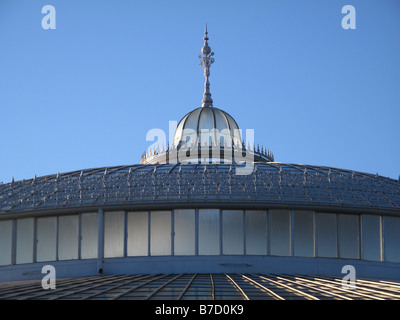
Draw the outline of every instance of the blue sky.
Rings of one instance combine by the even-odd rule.
[[[176,1],[102,1],[0,0],[0,181],[6,182],[50,174],[106,166],[139,164],[141,154],[152,142],[146,141],[146,132],[154,127],[168,131],[168,120],[179,121],[187,112],[201,106],[204,78],[198,59],[203,42],[204,25],[207,21],[211,48],[215,53],[210,80],[214,105],[230,113],[242,129],[255,129],[255,142],[270,148],[278,162],[329,166],[371,173],[398,179],[400,172],[400,2],[396,0],[316,0]],[[42,30],[42,7],[49,4],[56,8],[56,30]],[[342,29],[342,7],[349,4],[356,8],[356,30]]]

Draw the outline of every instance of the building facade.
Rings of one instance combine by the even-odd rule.
[[[243,141],[237,122],[226,112],[213,106],[209,84],[210,66],[214,62],[206,30],[201,59],[206,80],[202,106],[186,114],[178,124],[172,146],[143,153],[141,164],[81,170],[0,184],[0,281],[42,279],[41,267],[49,264],[55,267],[59,278],[117,275],[196,274],[263,274],[281,274],[313,276],[340,276],[344,266],[352,265],[360,278],[400,281],[400,181],[376,175],[337,168],[275,162],[273,153],[265,148],[247,144]],[[252,169],[244,174],[239,172],[246,166]],[[237,283],[230,277],[230,283]]]

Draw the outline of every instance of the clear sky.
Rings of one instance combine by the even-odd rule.
[[[375,174],[398,179],[400,168],[400,0],[238,0],[198,1],[186,0],[106,1],[0,0],[0,179],[3,183],[45,175],[98,167],[137,164],[143,151],[153,143],[145,140],[148,129],[159,128],[168,131],[168,120],[179,121],[185,114],[201,105],[204,79],[198,56],[203,43],[204,23],[208,23],[209,43],[215,54],[210,77],[212,98],[215,106],[231,114],[242,129],[255,129],[255,141],[272,150],[277,162],[330,166]],[[53,5],[56,10],[56,30],[42,29],[43,5]],[[343,5],[353,5],[356,10],[356,29],[342,29]]]

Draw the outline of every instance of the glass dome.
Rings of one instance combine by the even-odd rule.
[[[233,118],[233,117],[223,110],[211,106],[209,107],[200,107],[195,109],[184,116],[180,121],[175,132],[174,139],[174,147],[179,149],[183,144],[192,143],[192,145],[211,146],[211,145],[216,146],[242,148],[242,142],[238,124]]]
[[[141,164],[190,163],[231,163],[232,161],[236,163],[259,162],[265,162],[274,161],[274,155],[270,151],[263,147],[255,146],[253,141],[248,137],[246,129],[246,144],[244,143],[242,133],[237,123],[231,115],[224,111],[213,106],[213,101],[211,97],[209,77],[210,75],[210,67],[214,62],[214,54],[208,44],[207,28],[206,27],[202,55],[199,56],[199,64],[203,66],[205,79],[202,106],[195,109],[185,115],[180,121],[176,128],[173,140],[172,145],[163,146],[151,149],[142,154],[141,160]]]

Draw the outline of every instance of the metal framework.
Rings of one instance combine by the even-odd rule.
[[[202,134],[197,131],[200,137],[196,141],[193,147],[190,148],[182,154],[178,147],[167,145],[166,149],[164,146],[144,152],[141,157],[141,164],[157,164],[178,163],[181,157],[188,155],[184,163],[207,163],[204,159],[204,155],[208,156],[210,164],[212,164],[213,155],[218,155],[218,163],[234,163],[239,160],[262,162],[274,162],[274,155],[270,150],[263,146],[255,146],[255,145],[246,147],[243,140],[239,146],[235,145],[230,146],[217,143],[215,145],[206,143],[202,147],[200,142]],[[233,142],[235,138],[231,136]]]
[[[400,282],[375,280],[357,279],[355,289],[343,287],[340,278],[304,275],[246,274],[170,274],[156,275],[142,274],[140,275],[113,275],[58,279],[55,290],[43,290],[40,280],[25,281],[0,283],[0,300],[7,300],[146,300],[197,300],[201,299],[214,300],[324,300],[400,300]]]
[[[0,185],[0,218],[9,218],[11,213],[52,211],[54,213],[60,210],[98,210],[95,208],[124,208],[129,209],[143,207],[148,208],[181,206],[192,207],[202,205],[215,206],[215,205],[271,207],[275,206],[321,208],[336,210],[356,209],[363,212],[372,211],[383,213],[400,214],[400,182],[392,179],[370,174],[328,167],[269,162],[267,163],[255,163],[252,173],[248,175],[236,175],[237,166],[224,164],[185,164],[138,165],[109,167],[77,171],[34,178]]]

